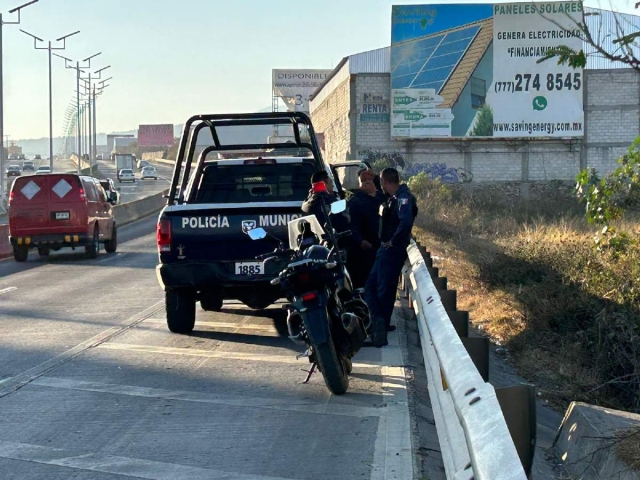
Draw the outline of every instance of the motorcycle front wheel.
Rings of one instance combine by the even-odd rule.
[[[315,353],[319,368],[322,374],[328,389],[333,393],[337,395],[343,394],[347,391],[349,384],[349,379],[347,370],[347,366],[343,358],[337,354],[333,341],[329,340],[321,345],[314,347]]]

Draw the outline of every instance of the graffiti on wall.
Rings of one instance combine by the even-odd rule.
[[[457,168],[449,167],[444,163],[416,163],[408,166],[403,172],[405,176],[410,177],[423,172],[431,177],[432,181],[438,179],[443,183],[467,183],[471,182],[473,178],[473,174],[463,168]]]
[[[399,170],[405,179],[423,172],[428,175],[433,180],[437,179],[443,183],[470,183],[473,179],[473,175],[470,171],[460,168],[447,167],[446,163],[421,163],[407,164],[402,153],[396,151],[390,152],[386,152],[379,150],[368,149],[358,150],[358,156],[371,165],[379,161],[386,161],[391,166]]]
[[[406,165],[404,157],[401,152],[384,152],[380,150],[365,149],[358,151],[358,157],[372,165],[376,162],[383,160],[390,162],[391,166],[399,170],[404,170]]]

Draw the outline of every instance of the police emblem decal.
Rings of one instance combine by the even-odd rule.
[[[243,220],[242,223],[242,231],[246,234],[257,226],[257,221],[255,220]]]

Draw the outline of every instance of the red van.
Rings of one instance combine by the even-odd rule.
[[[90,258],[96,258],[100,248],[100,243],[104,243],[105,250],[109,253],[115,252],[117,248],[117,234],[113,208],[110,200],[98,180],[92,177],[66,173],[19,177],[14,182],[10,192],[9,203],[9,232],[15,260],[19,262],[27,261],[29,249],[36,247],[40,256],[47,256],[51,250],[58,250],[64,247],[74,247],[84,246],[87,254]]]

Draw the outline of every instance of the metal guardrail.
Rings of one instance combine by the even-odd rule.
[[[447,478],[458,480],[523,480],[527,478],[517,451],[509,431],[493,386],[485,382],[458,335],[442,303],[440,295],[432,279],[418,246],[412,241],[408,249],[408,260],[403,271],[403,283],[408,292],[416,314],[427,375],[429,392]]]

